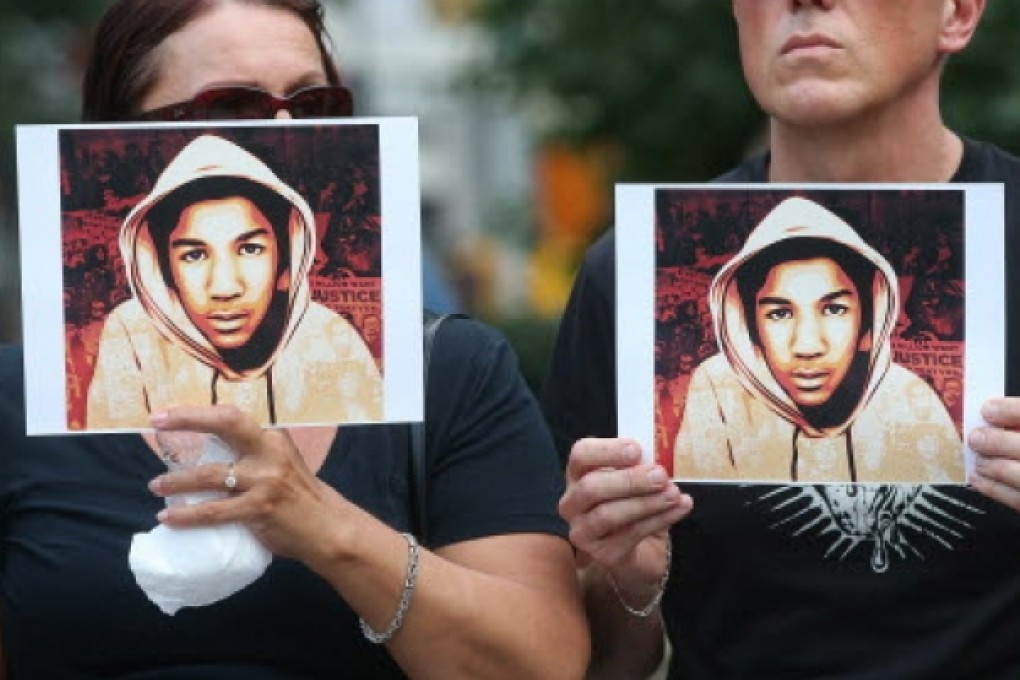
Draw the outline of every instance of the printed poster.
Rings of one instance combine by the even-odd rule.
[[[618,298],[642,302],[618,309],[619,391],[621,435],[637,437],[648,454],[680,480],[800,483],[965,483],[969,461],[963,434],[980,422],[980,403],[1002,392],[1004,357],[1003,302],[1002,189],[994,185],[770,187],[618,187],[617,244]]]
[[[266,425],[290,426],[420,420],[422,415],[420,264],[416,122],[409,119],[347,119],[336,122],[308,121],[97,126],[23,126],[18,129],[19,183],[28,428],[29,434],[145,430],[150,413],[177,405],[233,403]]]

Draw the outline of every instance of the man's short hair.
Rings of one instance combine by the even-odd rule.
[[[276,277],[280,276],[290,266],[290,249],[289,226],[293,206],[288,200],[272,189],[260,183],[239,177],[227,176],[217,176],[196,179],[183,185],[156,202],[148,212],[145,219],[155,248],[161,273],[168,288],[176,290],[171,271],[169,241],[170,235],[177,225],[184,210],[196,203],[238,197],[249,200],[266,218],[272,227],[279,255],[279,261]]]
[[[734,277],[743,307],[750,338],[756,346],[762,347],[757,322],[756,299],[768,276],[775,267],[786,262],[819,259],[828,259],[836,263],[854,284],[860,301],[862,316],[858,337],[862,337],[873,328],[873,282],[878,268],[860,253],[845,245],[832,240],[814,237],[795,237],[782,240],[760,251],[739,267]]]

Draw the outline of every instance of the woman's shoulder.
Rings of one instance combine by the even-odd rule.
[[[466,378],[501,367],[517,371],[516,355],[504,335],[494,327],[466,316],[457,315],[444,318],[436,329],[429,350],[429,367],[430,383],[435,378],[446,380]]]
[[[16,344],[0,345],[0,431],[7,432],[24,432],[25,403],[24,376],[24,363],[23,346]]]
[[[0,383],[3,387],[2,392],[6,394],[15,393],[20,395],[22,391],[24,366],[23,347],[19,344],[2,344],[0,348]]]

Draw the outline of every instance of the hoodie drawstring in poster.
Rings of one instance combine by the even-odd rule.
[[[857,480],[855,460],[851,428],[847,428],[844,433],[846,445],[846,451],[850,482],[855,484]],[[794,430],[792,441],[792,455],[790,472],[791,480],[795,482],[798,481],[798,473],[799,451],[797,440],[803,430],[799,427]]]

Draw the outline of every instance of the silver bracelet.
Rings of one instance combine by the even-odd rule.
[[[389,641],[401,627],[408,609],[416,584],[418,573],[419,544],[415,537],[409,533],[400,534],[408,542],[408,558],[406,575],[403,589],[396,612],[386,629],[380,633],[373,630],[363,618],[359,618],[360,628],[366,639],[375,644],[381,644]]]
[[[664,594],[670,574],[672,562],[672,549],[671,536],[667,534],[665,543],[666,561],[664,572],[658,584],[656,592],[652,599],[644,608],[638,609],[633,607],[625,600],[619,587],[611,572],[606,571],[608,579],[622,607],[631,615],[642,618],[650,617],[660,604]]]

